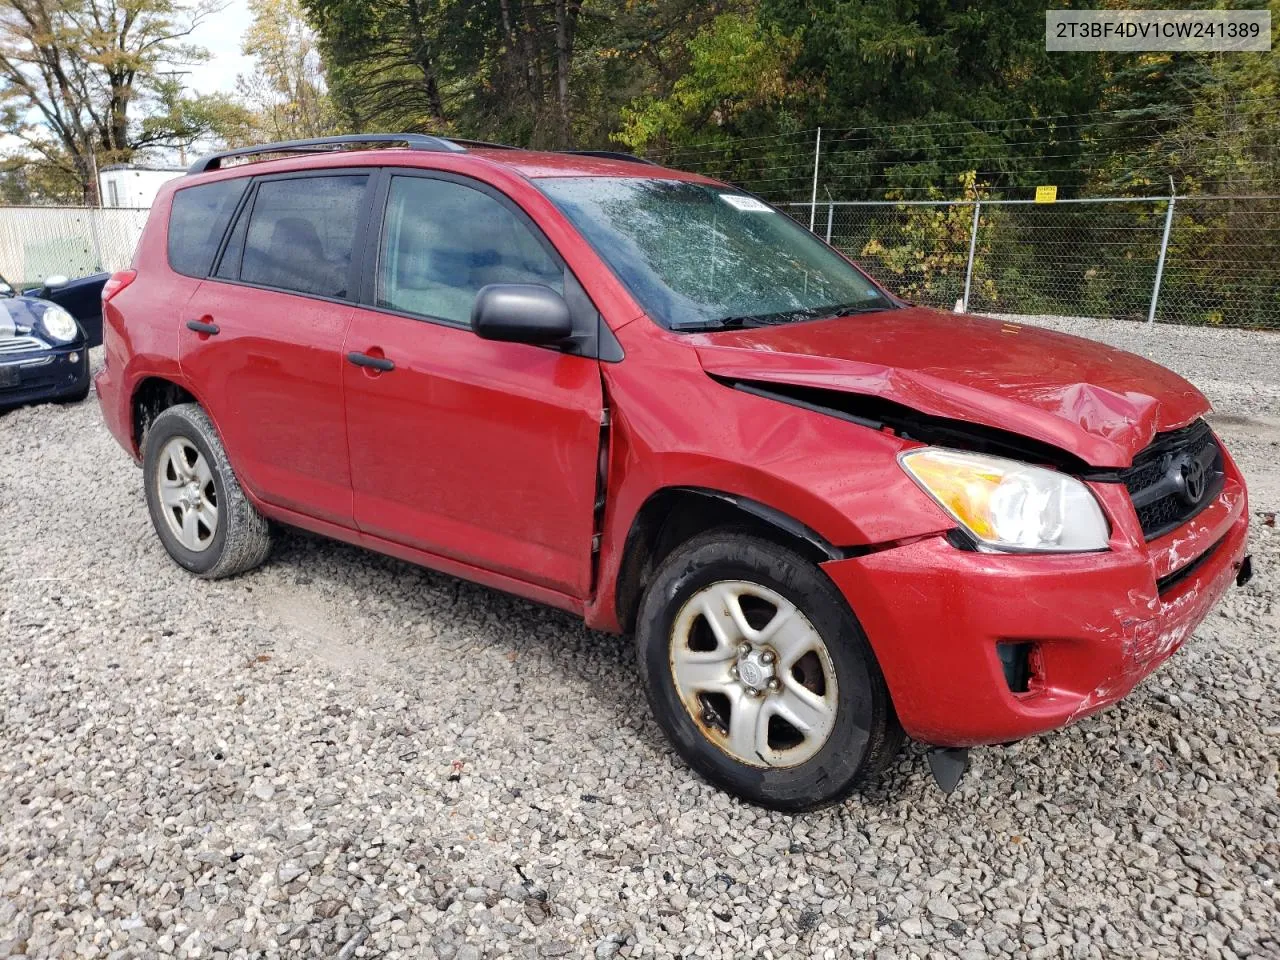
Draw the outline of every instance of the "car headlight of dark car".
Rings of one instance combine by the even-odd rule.
[[[54,343],[62,344],[69,343],[77,338],[79,334],[79,328],[73,316],[63,308],[54,304],[48,304],[37,322],[41,333]]]

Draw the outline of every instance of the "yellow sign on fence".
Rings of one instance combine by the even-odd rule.
[[[1057,196],[1057,189],[1056,185],[1042,185],[1036,187],[1035,200],[1036,203],[1052,203],[1056,202]]]

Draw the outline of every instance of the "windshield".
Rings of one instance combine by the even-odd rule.
[[[653,318],[673,330],[699,330],[789,322],[893,308],[894,304],[867,277],[789,217],[753,197],[729,188],[667,179],[576,177],[540,179],[537,185],[574,224]]]

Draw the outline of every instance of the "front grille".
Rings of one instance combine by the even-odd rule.
[[[1133,465],[1120,475],[1128,490],[1146,539],[1151,540],[1166,534],[1191,519],[1213,501],[1222,488],[1224,480],[1222,451],[1208,424],[1201,420],[1185,428],[1158,435],[1154,442],[1135,457]]]
[[[0,355],[21,353],[48,348],[47,344],[37,338],[29,336],[17,336],[0,339]]]

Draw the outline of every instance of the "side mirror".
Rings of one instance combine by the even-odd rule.
[[[65,275],[57,274],[45,278],[42,285],[44,290],[51,291],[66,285],[70,279]]]
[[[572,320],[568,306],[562,296],[546,286],[534,284],[489,284],[479,290],[472,310],[471,323],[474,332],[483,339],[532,344],[550,344],[568,339],[573,333]]]

